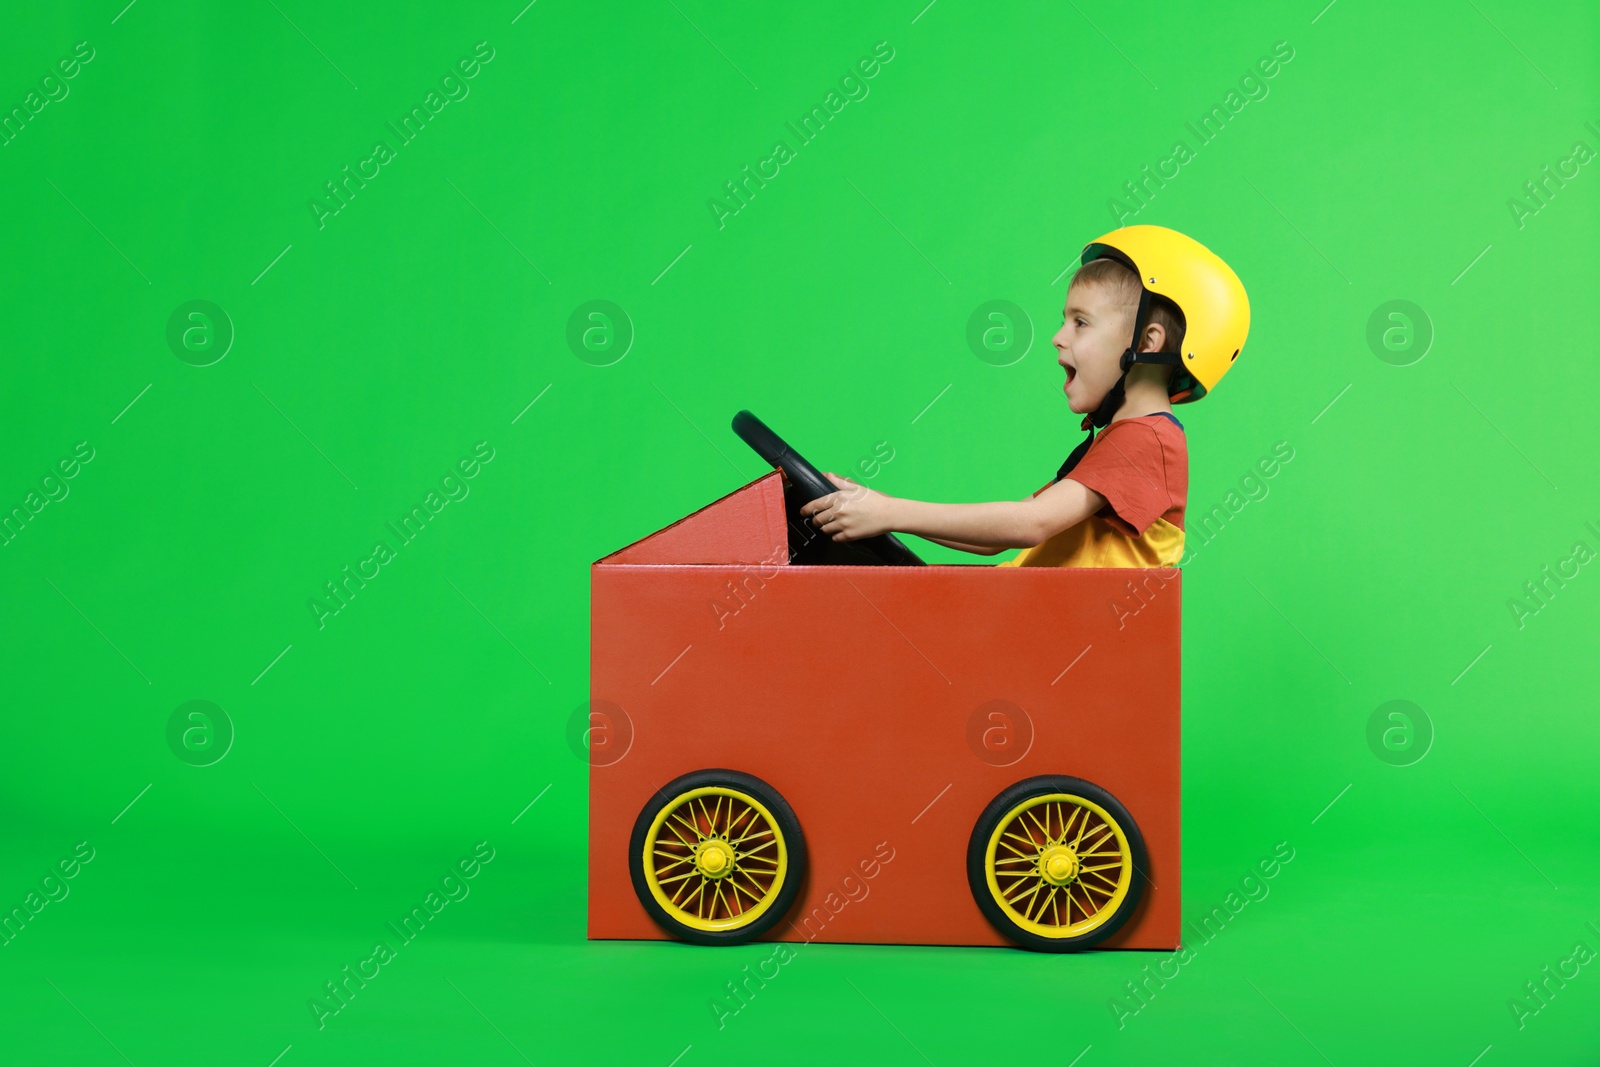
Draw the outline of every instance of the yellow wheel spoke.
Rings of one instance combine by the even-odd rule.
[[[1095,873],[1094,877],[1106,883],[1106,888],[1081,878],[1075,883],[1087,890],[1093,890],[1107,896],[1115,895],[1116,884],[1103,876]]]
[[[1035,812],[1035,808],[1029,808],[1025,813],[1028,818],[1037,826],[1044,837],[1047,843],[1052,839],[1046,824],[1041,822]]]
[[[1011,857],[1000,857],[993,861],[997,864],[1011,864],[1024,863],[1031,864],[1036,862],[1036,857],[1030,856],[1015,856]]]
[[[666,886],[685,879],[695,877],[698,872],[693,869],[683,874],[673,876],[669,878],[657,877],[657,883],[662,886]]]
[[[1084,817],[1079,826],[1078,831],[1073,843],[1073,847],[1075,851],[1079,851],[1085,832],[1089,826],[1090,818],[1087,809],[1079,809],[1084,811]]]
[[[1035,921],[1034,909],[1037,908],[1038,914],[1041,918],[1045,909],[1054,897],[1057,887],[1051,885],[1042,897],[1036,897],[1033,904],[1026,910],[1025,917],[1030,921]]]
[[[753,829],[758,822],[751,822],[746,829],[751,831],[742,837],[733,837],[734,827],[738,827],[739,822],[744,822],[744,816],[739,816],[739,820],[728,825],[728,839],[737,846],[740,841],[748,841],[753,837],[771,837],[771,830],[761,830]],[[753,814],[748,810],[746,814]]]
[[[705,880],[702,875],[696,882],[685,882],[673,896],[672,901],[675,906],[687,911],[690,902],[694,900],[695,896],[704,889]],[[690,888],[692,885],[695,890],[684,895],[680,901],[678,894]]]
[[[1004,844],[1004,838],[1009,837],[1022,843],[1026,849],[1037,852],[1040,844],[1030,836],[1025,836],[1018,834],[1013,831],[1008,829],[1002,835],[1002,839],[999,843]],[[1021,851],[1012,846],[1014,851]]]
[[[1086,891],[1083,894],[1084,901],[1088,906],[1083,909],[1086,918],[1099,914],[1100,906]]]
[[[1062,839],[1063,843],[1071,832],[1073,822],[1077,819],[1078,815],[1084,813],[1084,809],[1073,805],[1063,824]]]
[[[1085,853],[1091,853],[1110,840],[1115,840],[1115,835],[1111,825],[1104,825],[1094,831],[1093,835],[1084,841],[1081,851]]]
[[[1120,868],[1122,864],[1120,857],[1117,861],[1093,866],[1084,865],[1079,868],[1083,871],[1090,872]]]
[[[1108,898],[1114,898],[1119,888],[1114,884],[1105,887],[1089,882],[1079,882],[1087,889],[1093,889]]]
[[[746,808],[737,819],[731,820],[728,827],[728,831],[731,841],[735,843],[746,838],[733,839],[733,835],[739,828],[740,824],[746,822],[754,813],[754,809]],[[764,833],[770,834],[771,830],[759,830],[748,836],[758,836]],[[759,825],[759,819],[749,822],[749,829]]]
[[[679,823],[693,835],[693,840],[684,839],[686,844],[692,845],[704,836],[692,822],[684,818],[680,811],[673,811],[669,817],[669,820],[675,820]]]
[[[1038,881],[1029,893],[1022,895],[1015,900],[1011,902],[1013,907],[1020,910],[1025,902],[1036,896],[1044,887],[1044,883]]]
[[[763,854],[767,849],[776,849],[777,841],[767,842],[748,850],[740,850],[736,853],[740,859],[750,859],[765,863],[777,863],[777,856]]]
[[[1067,821],[1072,815],[1061,806],[1061,800],[1051,801],[1051,807],[1056,815],[1056,823],[1061,829],[1061,833],[1050,839],[1057,845],[1067,839]]]
[[[744,893],[754,903],[759,903],[765,893],[754,893],[749,889],[739,884],[734,876],[730,876],[728,880],[729,884],[735,891]]]
[[[759,855],[746,854],[739,855],[738,861],[741,865],[754,864],[763,865],[759,868],[753,866],[749,869],[770,869],[775,870],[779,865],[775,857]]]
[[[771,891],[771,885],[763,886],[761,882],[751,876],[746,872],[735,872],[735,876],[742,873],[749,883],[749,886],[741,885],[735,877],[730,876],[730,881],[748,894],[753,893],[756,900],[764,899]]]
[[[1019,881],[1009,888],[1005,896],[1006,901],[1014,905],[1026,896],[1022,891],[1032,886],[1035,893],[1043,885],[1042,881],[1035,879],[1025,879]]]

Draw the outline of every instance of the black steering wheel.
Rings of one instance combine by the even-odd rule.
[[[748,411],[740,410],[732,420],[732,429],[766,462],[782,470],[786,478],[785,503],[789,529],[790,563],[811,565],[824,564],[917,566],[925,563],[891,533],[855,541],[837,542],[813,525],[810,518],[799,513],[799,509],[809,502],[838,491],[837,487],[758,418]]]

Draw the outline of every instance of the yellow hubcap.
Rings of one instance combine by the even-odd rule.
[[[710,786],[686,791],[666,804],[652,822],[643,846],[643,868],[650,893],[669,916],[686,926],[705,931],[735,930],[752,922],[771,907],[788,875],[788,846],[773,814],[755,797],[732,787]]]
[[[1041,856],[1040,871],[1045,880],[1056,886],[1066,885],[1074,879],[1079,869],[1079,863],[1075,852],[1069,847],[1056,845],[1045,851]]]
[[[996,903],[1013,923],[1032,934],[1057,939],[1082,936],[1107,922],[1126,898],[1133,879],[1132,852],[1124,829],[1108,811],[1086,798],[1062,792],[1023,800],[1000,818],[988,840],[985,858],[986,883]]]
[[[702,873],[711,877],[721,877],[728,869],[730,865],[730,855],[719,844],[710,844],[700,850],[697,862],[697,866]]]

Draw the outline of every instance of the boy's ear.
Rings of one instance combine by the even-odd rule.
[[[1139,352],[1161,352],[1167,337],[1164,327],[1159,323],[1152,323],[1146,325],[1141,341]]]

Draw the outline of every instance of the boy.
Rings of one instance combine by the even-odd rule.
[[[1027,550],[1000,566],[1171,567],[1182,557],[1188,476],[1186,440],[1171,405],[1201,399],[1232,365],[1248,333],[1249,305],[1241,282],[1222,260],[1187,236],[1159,226],[1130,226],[1109,233],[1086,246],[1068,289],[1062,327],[1053,338],[1071,411],[1082,414],[1090,437],[1075,449],[1050,483],[1023,500],[968,504],[942,504],[890,497],[828,471],[839,491],[805,504],[800,511],[837,542],[897,531],[915,534],[951,548],[988,556],[1013,547]]]

